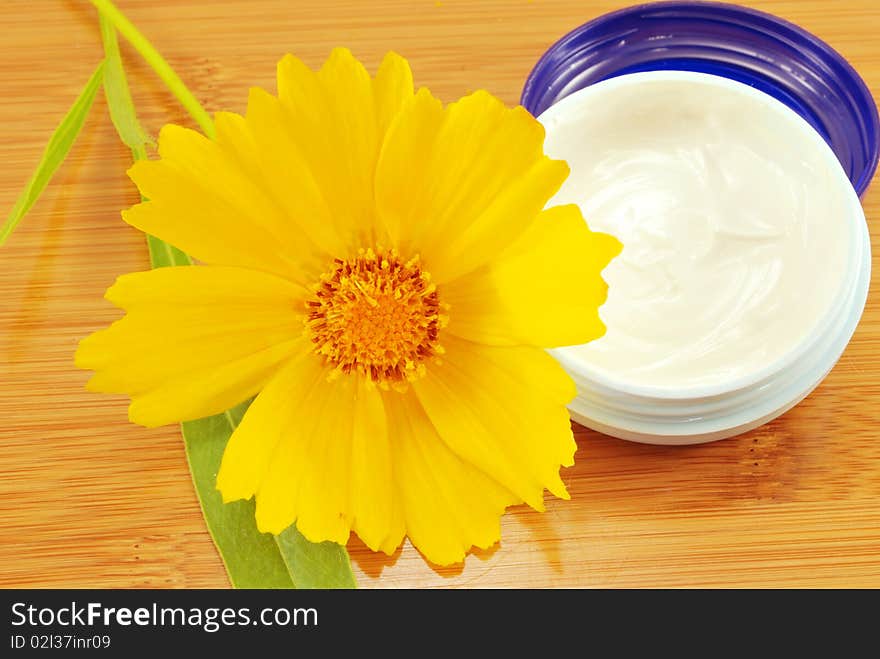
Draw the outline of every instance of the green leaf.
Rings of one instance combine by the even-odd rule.
[[[226,444],[250,403],[245,402],[225,413],[181,424],[187,459],[198,499],[211,536],[224,564],[232,585],[237,588],[294,588],[294,584],[276,543],[271,535],[261,533],[256,529],[254,500],[225,503],[216,488],[216,478]],[[153,236],[147,235],[152,268],[189,265],[193,262],[184,252]]]
[[[356,582],[351,567],[350,560],[345,547],[333,542],[311,543],[292,525],[276,537],[283,558],[298,588],[307,589],[356,588]]]
[[[122,142],[132,149],[134,160],[147,159],[146,145],[152,141],[142,128],[138,120],[122,63],[117,38],[116,30],[103,14],[99,14],[100,27],[105,55],[105,64],[103,74],[104,90],[112,122]]]
[[[5,221],[0,227],[0,246],[4,243],[17,225],[37,200],[57,169],[64,160],[82,128],[102,80],[103,61],[101,62],[68,112],[56,129],[48,143],[34,173]]]
[[[105,54],[104,81],[104,90],[112,122],[120,138],[131,150],[135,161],[147,158],[146,145],[152,141],[142,127],[138,119],[127,81],[119,49],[116,30],[103,14],[99,14],[100,27]],[[147,234],[147,240],[152,268],[176,265],[189,265],[193,262],[184,252],[153,236]]]
[[[181,250],[165,242],[154,236],[147,234],[146,237],[150,255],[151,267],[155,269],[161,267],[188,265],[192,265],[192,261],[188,255]]]
[[[333,542],[312,543],[306,540],[293,525],[277,536],[258,533],[255,524],[255,505],[253,500],[225,503],[214,485],[226,444],[249,406],[250,400],[222,414],[182,424],[187,456],[203,512],[233,585],[239,588],[355,588],[356,584],[346,549]]]
[[[253,500],[224,503],[215,486],[216,477],[226,444],[249,403],[244,403],[223,414],[181,424],[190,469],[203,512],[215,543],[225,564],[231,583],[237,588],[293,588],[294,584],[272,535],[259,533],[255,525]]]
[[[224,503],[215,486],[217,474],[227,442],[247,409],[248,401],[222,414],[181,424],[187,458],[198,498],[210,533],[233,585],[238,588],[352,588],[356,586],[346,548],[335,543],[309,543],[293,525],[277,537],[257,531],[255,520],[255,505],[253,500]],[[138,121],[121,60],[114,26],[102,10],[100,14],[102,37],[106,54],[105,91],[112,120],[122,141],[131,148],[135,160],[145,158],[148,138]],[[154,236],[146,235],[152,268],[189,265],[193,262],[187,254]],[[94,3],[106,7],[109,3]]]
[[[92,4],[97,8],[101,16],[105,17],[134,48],[138,51],[196,122],[205,134],[210,137],[214,137],[214,126],[210,115],[204,109],[172,68],[149,41],[110,0],[91,0]]]

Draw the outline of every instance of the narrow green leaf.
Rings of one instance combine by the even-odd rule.
[[[196,122],[205,134],[210,137],[214,137],[214,126],[210,115],[204,109],[172,68],[146,38],[110,0],[90,0],[98,10],[141,55],[144,59],[153,69]]]
[[[295,588],[306,589],[355,588],[356,584],[346,548],[333,542],[312,543],[305,539],[293,525],[277,536],[259,533],[254,522],[255,505],[253,500],[225,503],[214,485],[226,444],[249,406],[249,400],[222,414],[182,424],[187,456],[202,509],[234,586],[241,588]]]
[[[204,515],[233,585],[238,588],[293,588],[294,584],[277,545],[270,534],[262,534],[256,529],[254,515],[255,509],[254,500],[224,503],[215,486],[216,477],[227,441],[249,403],[244,403],[223,414],[181,424],[190,469]]]
[[[356,588],[356,582],[351,567],[350,560],[345,547],[333,542],[310,543],[293,525],[275,537],[283,558],[298,589],[317,589]]]
[[[130,148],[135,161],[147,158],[146,146],[151,140],[139,122],[129,88],[118,45],[116,30],[103,14],[99,14],[100,27],[105,54],[104,79],[104,89],[111,119],[122,142]],[[174,265],[191,265],[191,260],[184,252],[153,236],[147,234],[147,243],[153,268]]]
[[[270,534],[262,534],[256,529],[254,500],[225,503],[216,488],[216,478],[226,444],[250,403],[246,402],[222,414],[181,424],[187,459],[199,502],[211,536],[223,561],[232,585],[237,588],[294,588],[293,582],[277,545]],[[153,236],[147,235],[152,268],[191,265],[192,261],[184,252]]]
[[[356,586],[346,548],[335,543],[310,543],[292,526],[276,537],[258,532],[255,522],[255,505],[253,500],[224,503],[215,483],[225,446],[248,406],[246,402],[222,414],[181,424],[187,458],[200,505],[210,533],[224,563],[233,586],[240,588],[351,588]],[[102,37],[106,54],[105,91],[113,122],[122,141],[131,148],[135,160],[145,158],[148,138],[138,121],[119,53],[115,27],[103,11],[100,15]],[[151,264],[155,268],[193,264],[188,254],[154,236],[147,235]],[[94,2],[99,8],[110,3]]]
[[[101,62],[68,112],[56,129],[48,143],[34,173],[5,221],[0,227],[0,246],[4,243],[17,225],[30,209],[39,197],[57,169],[64,160],[82,128],[102,80],[103,61]]]
[[[192,261],[188,255],[181,250],[147,233],[146,237],[150,255],[151,267],[154,268],[185,265],[191,265]]]
[[[116,30],[103,14],[99,14],[100,27],[105,55],[105,64],[103,74],[104,90],[112,122],[120,138],[132,151],[135,160],[147,159],[146,145],[151,142],[138,120],[122,63],[118,44]]]

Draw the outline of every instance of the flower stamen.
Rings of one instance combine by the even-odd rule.
[[[314,344],[314,351],[334,367],[334,375],[358,373],[383,388],[405,389],[408,382],[423,376],[426,372],[425,361],[444,353],[438,342],[439,331],[448,321],[435,286],[430,280],[430,274],[422,270],[418,256],[404,262],[395,250],[361,249],[356,258],[347,260],[335,259],[333,270],[323,275],[314,289],[314,296],[307,301],[306,333]]]

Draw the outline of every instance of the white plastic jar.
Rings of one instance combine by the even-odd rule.
[[[579,392],[569,409],[577,422],[619,438],[658,444],[690,444],[720,439],[752,429],[787,411],[811,392],[837,362],[853,333],[864,308],[870,277],[870,242],[864,215],[855,191],[832,150],[799,115],[775,99],[744,84],[716,76],[684,71],[655,71],[620,76],[590,86],[560,100],[538,117],[547,130],[546,152],[569,163],[572,173],[550,205],[577,203],[592,228],[616,235],[625,244],[622,254],[604,271],[610,287],[608,302],[599,310],[608,328],[605,336],[585,346],[556,349],[553,353],[575,380]]]

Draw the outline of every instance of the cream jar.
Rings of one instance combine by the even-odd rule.
[[[801,116],[774,98],[747,85],[713,75],[687,71],[649,71],[604,80],[564,97],[538,116],[547,131],[546,153],[569,162],[572,174],[550,204],[577,203],[591,227],[618,236],[625,249],[602,274],[609,283],[609,298],[600,311],[608,332],[588,345],[557,349],[552,352],[576,381],[579,394],[569,407],[573,418],[584,425],[624,439],[661,444],[684,444],[710,441],[744,432],[785,412],[812,391],[838,360],[855,329],[865,304],[870,276],[870,244],[866,223],[856,192],[830,146]]]

